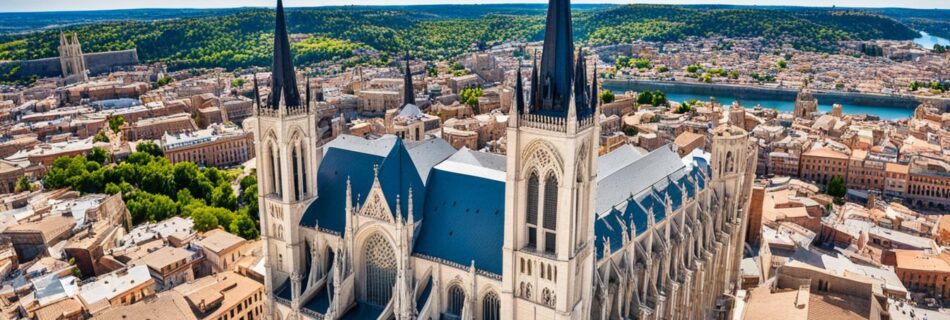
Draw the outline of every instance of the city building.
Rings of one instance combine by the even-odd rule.
[[[200,166],[215,167],[224,167],[242,164],[250,159],[253,153],[253,133],[244,130],[233,124],[213,124],[204,129],[186,132],[164,133],[159,141],[165,156],[173,163],[188,161]]]

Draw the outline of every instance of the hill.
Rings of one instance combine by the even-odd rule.
[[[217,10],[128,10],[53,14],[49,13],[0,14],[0,29],[32,18],[39,31],[0,34],[0,61],[30,59],[55,56],[59,30],[78,32],[85,51],[92,52],[136,48],[143,62],[165,62],[172,70],[196,67],[218,67],[233,68],[269,65],[274,16],[272,10],[260,8],[238,8]],[[363,6],[296,8],[288,10],[288,26],[291,33],[313,36],[294,45],[297,63],[308,64],[331,60],[349,59],[351,64],[368,62],[388,63],[388,53],[411,49],[414,55],[430,59],[451,58],[478,46],[513,40],[540,40],[546,6],[535,4],[499,4],[491,5]],[[944,16],[947,10],[892,10],[826,9],[783,7],[679,6],[669,5],[574,5],[575,36],[580,43],[603,44],[628,42],[632,40],[675,41],[691,36],[763,37],[774,42],[789,43],[805,50],[832,51],[836,41],[846,39],[912,39],[917,33],[906,24],[885,15],[894,13],[907,21],[923,19],[946,22]],[[384,53],[375,58],[353,57],[356,48],[377,50]],[[52,20],[58,27],[44,26]]]

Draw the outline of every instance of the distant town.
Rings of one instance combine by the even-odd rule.
[[[293,55],[311,35],[288,33],[282,3],[278,0],[273,40],[268,38],[268,65],[233,68],[174,68],[163,62],[143,62],[139,48],[87,53],[79,33],[58,32],[57,57],[3,61],[4,68],[33,75],[0,86],[0,319],[112,319],[950,319],[950,55],[942,42],[926,46],[915,40],[839,40],[835,52],[812,50],[759,37],[691,36],[675,41],[575,44],[569,1],[552,0],[540,41],[515,40],[472,46],[453,58],[436,59],[414,54],[414,47],[392,53],[354,47],[348,54],[295,68]]]

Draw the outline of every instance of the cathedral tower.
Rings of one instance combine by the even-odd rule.
[[[589,315],[593,261],[593,236],[595,181],[599,131],[596,114],[596,85],[588,86],[586,64],[582,51],[575,56],[571,28],[570,5],[568,0],[550,0],[540,70],[533,68],[529,102],[525,105],[520,71],[516,76],[515,111],[509,119],[505,209],[505,230],[503,252],[502,319],[586,319]]]
[[[299,233],[298,224],[305,209],[317,197],[316,173],[322,154],[319,145],[320,137],[309,95],[302,101],[298,88],[290,50],[282,1],[278,0],[277,5],[273,61],[270,94],[262,101],[255,76],[254,83],[257,128],[255,138],[261,226],[261,237],[264,242],[266,265],[265,285],[269,295],[282,286],[290,279],[295,289],[293,295],[299,295],[300,280],[306,275],[301,274],[306,253],[303,249],[303,239]]]
[[[71,76],[78,76],[81,80],[85,80],[86,76],[86,66],[83,52],[76,33],[72,33],[71,37],[66,35],[67,34],[61,32],[59,49],[61,67],[64,78]]]

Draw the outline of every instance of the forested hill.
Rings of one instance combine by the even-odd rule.
[[[540,40],[546,6],[531,4],[443,5],[388,7],[347,6],[343,7],[293,8],[288,10],[288,24],[291,33],[314,36],[294,44],[296,59],[303,64],[350,58],[358,48],[394,52],[409,48],[417,55],[426,58],[446,58],[456,56],[476,46],[511,40]],[[274,16],[272,9],[254,8],[217,10],[182,10],[182,17],[176,18],[166,10],[145,13],[134,10],[104,11],[102,17],[88,13],[80,22],[68,20],[69,13],[61,14],[54,24],[60,27],[38,26],[44,30],[0,35],[0,60],[20,60],[55,56],[59,30],[77,31],[86,53],[138,47],[139,58],[145,62],[164,61],[173,69],[219,66],[229,68],[269,64]],[[691,36],[711,36],[764,37],[769,40],[789,43],[806,50],[833,50],[834,41],[846,39],[912,39],[917,33],[906,24],[887,16],[887,12],[850,9],[828,9],[638,5],[574,5],[575,35],[581,43],[605,44],[626,42],[636,39],[675,41]],[[10,24],[11,15],[18,16],[18,21],[29,20],[32,15],[51,15],[47,13],[15,14],[0,14],[0,29]],[[947,10],[938,10],[937,16],[926,19],[946,22]],[[915,15],[901,10],[903,22]],[[120,21],[111,21],[109,13],[116,13]],[[41,18],[34,25],[42,25]]]

